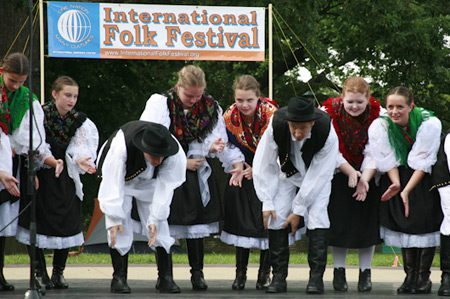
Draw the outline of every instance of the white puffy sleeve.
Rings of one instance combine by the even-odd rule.
[[[9,136],[4,133],[0,127],[0,171],[5,171],[8,175],[12,175],[12,152],[10,143],[9,138]],[[0,181],[0,191],[4,189],[5,189],[2,183]]]
[[[122,130],[119,130],[113,139],[109,150],[104,160],[102,168],[102,180],[99,187],[98,199],[100,206],[100,208],[105,215],[105,223],[107,229],[113,226],[122,225],[126,215],[122,208],[122,204],[124,199],[124,191],[127,153],[125,139],[124,135]]]
[[[253,162],[253,180],[256,193],[258,197],[263,204],[262,211],[275,210],[273,200],[277,192],[278,188],[280,172],[280,166],[278,160],[278,147],[274,139],[272,125],[273,115],[257,147]]]
[[[186,164],[187,162],[185,154],[181,146],[177,141],[179,149],[176,154],[165,159],[160,168],[156,177],[155,189],[153,193],[153,199],[150,208],[149,224],[154,224],[158,226],[158,221],[166,221],[169,216],[171,203],[174,191],[178,187],[185,181],[186,171]],[[172,136],[175,140],[177,139]]]
[[[415,143],[413,145],[411,150],[408,155],[408,165],[412,168],[416,170],[420,170],[431,174],[431,169],[437,160],[437,153],[439,149],[441,132],[442,128],[441,123],[439,119],[435,117],[431,117],[427,120],[423,121],[417,132],[416,139]]]
[[[89,119],[86,119],[83,123],[77,130],[75,134],[72,138],[67,149],[65,157],[65,167],[67,167],[68,173],[75,183],[76,193],[79,199],[83,200],[84,194],[82,190],[83,186],[81,181],[80,174],[84,174],[84,170],[80,169],[76,162],[79,157],[90,157],[93,163],[96,159],[96,152],[98,147],[99,137],[97,128],[93,122]]]
[[[369,139],[366,145],[365,154],[373,158],[377,169],[381,172],[387,172],[393,168],[400,166],[400,161],[396,158],[394,149],[390,144],[387,129],[388,124],[387,121],[381,118],[377,118],[379,119],[374,120],[369,128]]]
[[[169,129],[171,121],[170,118],[170,113],[167,104],[167,97],[160,94],[154,94],[147,100],[145,108],[139,120],[153,122],[163,125]]]

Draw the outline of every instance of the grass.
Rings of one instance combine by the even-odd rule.
[[[109,254],[80,254],[76,256],[70,256],[67,261],[68,264],[111,264],[111,259]],[[235,264],[235,258],[234,254],[205,254],[205,264]],[[396,257],[392,254],[375,253],[373,259],[372,266],[392,266]],[[129,264],[155,264],[155,258],[154,254],[129,254]],[[21,253],[16,255],[5,255],[5,264],[29,264],[29,256]],[[290,264],[307,264],[307,253],[292,253],[290,256]],[[173,264],[188,264],[187,254],[173,254]],[[347,265],[352,266],[358,266],[358,255],[355,253],[349,253],[347,257]],[[249,264],[259,264],[259,254],[252,253],[249,260]],[[439,267],[440,263],[439,254],[436,254],[433,263],[433,267]],[[52,265],[52,258],[51,254],[46,254],[46,261],[48,265]],[[328,265],[333,265],[333,260],[331,254],[328,254]],[[402,261],[401,254],[399,256],[399,266]]]

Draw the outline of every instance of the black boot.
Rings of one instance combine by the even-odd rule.
[[[128,257],[128,253],[123,256],[121,256],[119,252],[115,249],[110,248],[110,253],[113,267],[114,271],[113,276],[111,283],[110,291],[113,293],[131,293],[131,289],[129,287],[127,283],[127,277]]]
[[[269,286],[271,282],[270,277],[270,251],[268,250],[261,250],[260,253],[260,266],[258,272],[258,277],[256,285],[256,289],[258,290],[267,289]]]
[[[45,255],[44,254],[43,249],[36,247],[35,250],[35,261],[36,259],[35,276],[37,281],[41,287],[45,287],[46,291],[54,288],[55,287],[48,274],[46,267]],[[31,247],[27,245],[28,252],[31,259]]]
[[[235,290],[243,290],[245,287],[246,280],[247,278],[246,274],[247,272],[247,268],[250,251],[250,249],[240,247],[236,247],[236,277],[232,285],[232,289]]]
[[[346,277],[345,268],[341,267],[339,268],[334,268],[333,286],[335,291],[337,291],[344,292],[348,290],[348,285],[346,279]]]
[[[6,238],[4,237],[0,237],[0,291],[14,291],[14,286],[8,283],[5,279],[3,272],[4,264],[4,260],[5,248]]]
[[[280,230],[268,230],[269,240],[270,259],[270,263],[272,268],[273,278],[271,284],[267,287],[266,293],[278,293],[287,292],[287,287],[286,278],[288,274],[289,255],[289,251],[288,236],[289,233],[287,229]]]
[[[372,290],[371,273],[371,269],[366,269],[363,271],[362,272],[360,268],[359,272],[358,291],[361,292],[369,292]]]
[[[191,282],[194,290],[206,290],[208,287],[204,279],[203,271],[204,249],[204,238],[198,239],[186,239],[186,243],[187,247],[189,263],[191,268]]]
[[[163,247],[156,247],[155,255],[158,269],[158,278],[157,282],[156,287],[161,293],[180,293],[181,291],[179,287],[176,284],[173,279],[173,271],[172,254],[170,253],[168,254]]]
[[[439,289],[438,294],[440,296],[450,296],[450,236],[446,236],[441,234],[440,257],[440,265],[442,273],[442,276],[441,285]]]
[[[417,279],[418,263],[419,259],[418,252],[418,248],[401,248],[403,260],[404,268],[405,274],[406,272],[406,277],[403,283],[397,290],[397,294],[411,293],[412,288],[415,286]]]
[[[418,271],[418,278],[416,284],[411,291],[411,294],[428,294],[431,292],[432,284],[430,277],[431,272],[430,270],[434,258],[436,247],[429,247],[427,248],[419,248],[419,255],[420,259]]]
[[[316,229],[314,230],[309,230],[307,234],[309,238],[308,261],[310,268],[310,275],[308,284],[306,289],[306,293],[311,294],[323,294],[324,292],[323,276],[325,269],[327,261],[328,235],[329,229]]]
[[[66,289],[69,287],[63,275],[63,272],[65,268],[66,262],[68,255],[69,249],[67,248],[68,249],[54,250],[53,266],[53,270],[51,280],[56,288],[59,289]]]

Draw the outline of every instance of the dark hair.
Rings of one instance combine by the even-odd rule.
[[[20,75],[28,75],[29,73],[29,68],[30,68],[28,59],[24,54],[20,53],[13,53],[4,58],[1,65],[2,66],[4,70],[4,72],[9,73]]]
[[[389,95],[400,95],[405,97],[409,106],[412,104],[413,104],[414,98],[413,99],[413,94],[407,87],[401,86],[397,86],[389,91],[386,96],[386,102]]]

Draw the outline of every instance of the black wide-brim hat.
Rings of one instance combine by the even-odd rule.
[[[288,121],[297,122],[307,122],[315,120],[321,117],[321,115],[318,111],[314,106],[313,101],[300,97],[292,97],[289,101],[288,106],[282,108],[277,111],[279,116]]]
[[[159,157],[163,156],[165,157],[174,155],[178,152],[179,148],[177,141],[173,138],[168,129],[164,126],[156,123],[148,122],[143,128],[136,132],[132,139],[133,144],[141,151]]]

